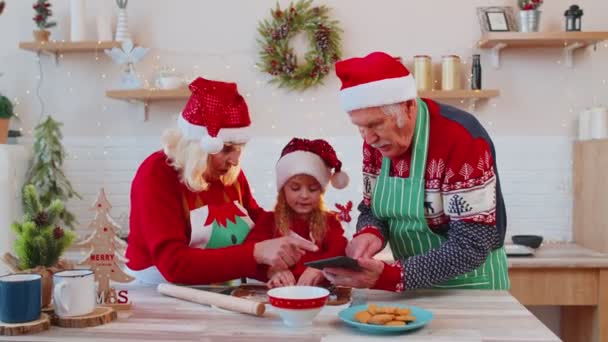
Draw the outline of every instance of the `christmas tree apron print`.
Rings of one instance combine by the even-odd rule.
[[[372,210],[375,216],[389,223],[389,240],[391,249],[395,259],[402,259],[426,253],[441,246],[447,240],[444,236],[434,233],[428,226],[425,214],[425,205],[428,212],[429,203],[425,203],[425,172],[428,148],[429,122],[428,108],[423,101],[418,100],[418,112],[413,142],[410,173],[409,178],[391,177],[389,173],[391,162],[389,158],[383,158],[381,170],[374,187],[372,199]],[[507,274],[507,260],[503,247],[491,252],[484,263],[474,270],[434,286],[436,288],[486,289],[502,290],[509,289],[509,280]]]
[[[190,212],[191,234],[190,246],[200,248],[218,248],[237,245],[241,244],[248,235],[253,223],[249,217],[246,210],[240,205],[238,201],[234,201],[219,205],[206,205],[191,211]]]

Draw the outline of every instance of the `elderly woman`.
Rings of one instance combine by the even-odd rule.
[[[418,97],[415,82],[407,69],[396,59],[382,52],[376,52],[362,58],[353,58],[336,63],[336,72],[342,83],[340,94],[343,106],[363,137],[363,169],[364,189],[363,200],[359,206],[358,232],[347,248],[346,254],[358,259],[364,271],[356,272],[339,269],[327,269],[326,274],[335,284],[358,287],[369,287],[397,291],[421,288],[508,289],[509,285],[506,255],[503,246],[506,227],[506,215],[497,172],[494,146],[486,131],[472,115],[458,109]],[[386,243],[390,244],[396,263],[387,264],[372,258]]]
[[[298,262],[305,250],[314,251],[318,247],[305,240],[285,237],[254,243],[242,243],[249,232],[251,225],[264,213],[253,197],[244,173],[239,167],[241,150],[248,139],[247,131],[250,121],[247,105],[234,84],[197,78],[190,86],[192,95],[178,120],[178,129],[170,129],[162,136],[163,151],[154,152],[141,164],[132,183],[129,243],[126,254],[131,275],[146,283],[171,282],[185,284],[206,284],[253,276],[259,271],[258,266],[263,264],[276,268],[287,268]]]

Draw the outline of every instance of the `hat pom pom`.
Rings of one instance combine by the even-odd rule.
[[[349,183],[349,179],[348,175],[344,172],[340,171],[341,172],[334,173],[331,178],[331,183],[334,188],[339,189],[344,189]]]
[[[223,142],[220,138],[214,137],[208,136],[210,135],[205,135],[201,140],[201,145],[204,151],[210,154],[214,154],[220,152],[223,148],[224,143]]]

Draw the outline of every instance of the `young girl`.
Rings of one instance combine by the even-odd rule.
[[[264,214],[251,231],[246,240],[256,242],[287,235],[297,236],[311,241],[319,247],[318,252],[308,252],[290,269],[271,269],[261,265],[257,280],[266,281],[269,287],[296,285],[320,285],[326,281],[321,271],[303,265],[307,262],[343,255],[348,241],[343,235],[343,229],[337,217],[326,209],[323,200],[323,194],[330,181],[335,188],[341,189],[347,187],[348,179],[346,173],[340,171],[342,165],[330,144],[321,139],[313,140],[294,138],[284,148],[276,165],[278,197],[274,212]],[[293,264],[292,260],[285,260],[287,264]],[[332,175],[331,169],[336,170]]]

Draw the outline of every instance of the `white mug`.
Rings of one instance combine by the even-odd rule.
[[[55,305],[55,312],[60,317],[68,317],[85,315],[94,311],[96,304],[95,282],[94,271],[87,269],[79,269],[75,270],[68,270],[59,272],[54,275],[54,283],[53,298]]]
[[[156,87],[162,89],[174,89],[178,88],[182,86],[184,82],[183,82],[182,78],[181,78],[177,76],[161,76],[163,77],[159,77],[156,81]]]

